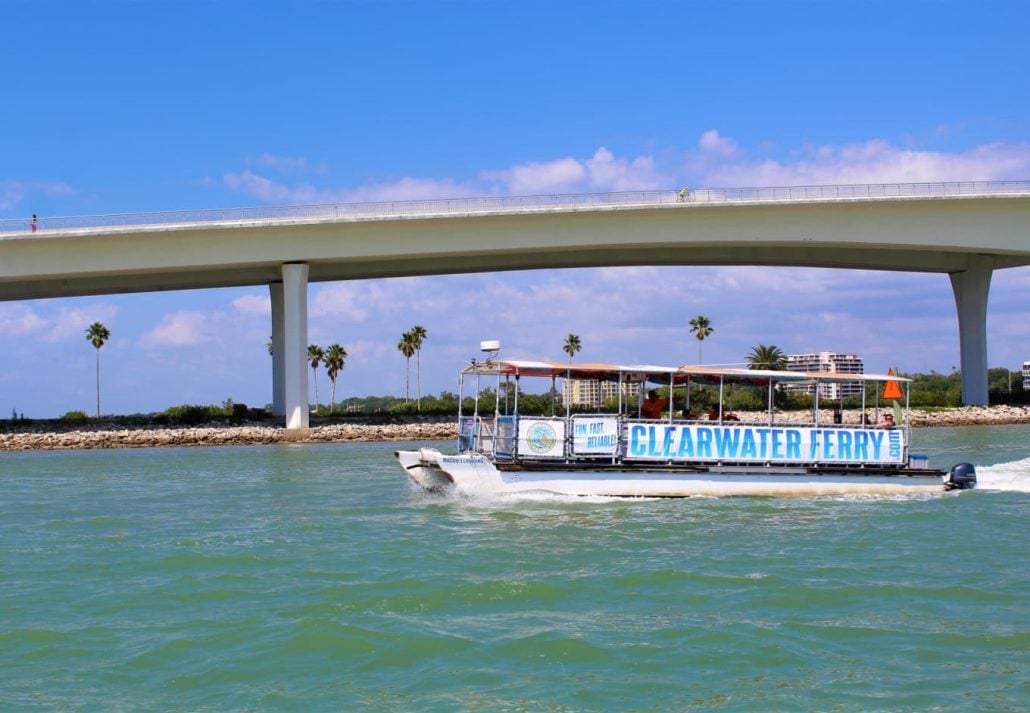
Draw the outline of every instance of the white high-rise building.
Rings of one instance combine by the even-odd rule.
[[[1030,390],[1030,361],[1025,361],[1022,366],[1023,386],[1024,391]]]
[[[602,406],[606,400],[618,398],[619,382],[592,380],[563,379],[562,385],[563,405],[567,405],[593,408]],[[623,399],[635,401],[641,386],[637,383],[623,383]]]
[[[845,374],[864,374],[864,366],[861,358],[856,355],[830,352],[787,355],[787,369],[792,371],[838,373]],[[864,387],[863,382],[844,382],[842,383],[824,383],[820,385],[819,399],[836,399],[853,395],[861,395]],[[815,385],[793,385],[785,384],[784,389],[791,391],[797,391],[812,394]]]

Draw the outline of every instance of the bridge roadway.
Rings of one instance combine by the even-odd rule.
[[[825,267],[949,273],[958,309],[964,403],[987,402],[986,310],[992,270],[1030,264],[1030,181],[694,190],[684,197],[673,191],[461,199],[52,218],[43,218],[33,231],[28,221],[0,220],[0,300],[11,300],[267,284],[272,298],[273,407],[291,429],[307,427],[307,282],[526,269],[645,265],[749,265]]]

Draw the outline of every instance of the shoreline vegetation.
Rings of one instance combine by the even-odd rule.
[[[402,416],[389,419],[349,419],[343,422],[313,418],[311,428],[286,430],[280,420],[242,421],[216,420],[194,425],[172,425],[147,422],[126,423],[124,419],[98,419],[83,423],[69,423],[61,420],[0,422],[0,451],[25,451],[162,447],[267,445],[271,444],[406,441],[441,441],[457,438],[457,422],[453,416]],[[1030,406],[995,405],[911,410],[910,423],[914,428],[928,427],[1024,424],[1030,423]],[[776,411],[776,422],[782,424],[809,422],[810,411]],[[734,411],[742,423],[764,423],[768,417],[765,411]],[[843,424],[860,424],[862,410],[854,409],[843,411]],[[820,410],[820,422],[832,423],[833,413],[829,410]],[[873,409],[865,409],[872,416]]]

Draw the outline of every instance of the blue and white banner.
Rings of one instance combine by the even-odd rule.
[[[845,428],[739,425],[734,426],[661,424],[647,423],[629,423],[626,427],[626,458],[682,462],[701,461],[719,461],[789,463],[846,463],[899,464],[905,462],[904,431],[899,429]]]
[[[576,416],[572,419],[573,429],[573,453],[578,456],[617,455],[619,446],[619,420],[617,416],[594,416],[590,417]]]

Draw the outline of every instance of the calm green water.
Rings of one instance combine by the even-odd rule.
[[[619,501],[540,499],[465,501],[421,494],[411,487],[391,456],[396,443],[0,454],[0,710],[339,711],[708,711],[977,711],[1030,709],[1030,579],[1026,542],[1030,494],[1030,427],[921,430],[916,445],[939,465],[972,460],[993,492],[897,498],[645,500]]]

